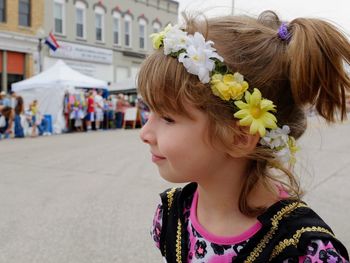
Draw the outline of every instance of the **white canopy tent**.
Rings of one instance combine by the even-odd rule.
[[[65,64],[62,60],[58,60],[54,65],[45,71],[31,78],[12,84],[12,91],[18,92],[29,89],[38,88],[46,88],[50,89],[54,86],[65,87],[69,86],[73,87],[96,88],[107,88],[107,82],[90,77],[83,74],[71,68]]]
[[[63,107],[64,95],[66,91],[73,92],[75,91],[74,87],[91,88],[107,88],[107,82],[90,77],[72,69],[61,60],[59,60],[51,67],[45,71],[31,78],[12,84],[12,90],[23,97],[26,109],[33,100],[38,100],[39,106],[39,111],[43,114],[48,114],[52,116],[53,129],[55,133],[61,133],[65,127],[65,123],[63,115]]]

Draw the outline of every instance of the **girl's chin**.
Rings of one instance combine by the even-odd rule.
[[[174,176],[173,176],[166,174],[160,173],[160,176],[166,181],[172,183],[181,184],[188,183],[191,181],[184,179],[186,178],[181,178]]]

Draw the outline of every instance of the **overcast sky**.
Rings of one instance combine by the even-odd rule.
[[[325,0],[235,0],[234,3],[235,9],[235,13],[241,13],[257,15],[262,11],[269,9],[277,12],[281,19],[286,20],[290,20],[297,17],[315,17],[328,19],[339,25],[348,33],[350,33],[350,0],[335,0],[331,1]],[[232,0],[177,0],[180,4],[180,12],[184,10],[191,10],[202,11],[209,16],[220,14],[231,14]]]

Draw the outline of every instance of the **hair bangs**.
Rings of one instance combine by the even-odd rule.
[[[167,114],[178,114],[190,117],[190,115],[185,107],[186,101],[192,104],[196,101],[191,94],[190,90],[193,82],[199,82],[188,73],[181,63],[179,63],[177,59],[170,56],[165,56],[162,49],[161,51],[156,51],[147,58],[142,65],[139,73],[138,82],[138,89],[143,99],[152,111],[162,115]]]

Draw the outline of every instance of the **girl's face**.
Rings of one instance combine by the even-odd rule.
[[[160,116],[152,111],[148,120],[141,130],[140,136],[142,140],[150,146],[151,159],[158,167],[160,174],[165,180],[176,183],[193,182],[197,182],[207,177],[214,176],[216,171],[227,161],[227,155],[223,152],[216,150],[205,141],[208,124],[208,119],[207,115],[194,107],[188,106],[189,113],[194,117],[193,119],[183,116],[176,115]]]

